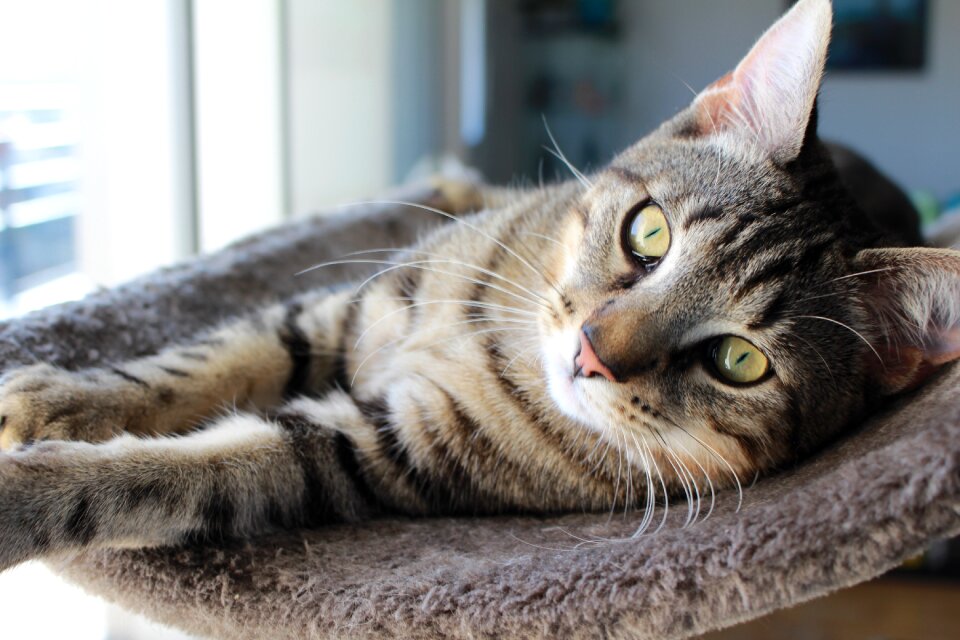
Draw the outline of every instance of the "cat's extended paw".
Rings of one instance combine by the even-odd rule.
[[[124,412],[118,402],[116,391],[104,377],[95,373],[73,373],[45,364],[40,364],[12,371],[0,378],[0,450],[11,450],[23,444],[41,440],[104,440],[121,431]]]

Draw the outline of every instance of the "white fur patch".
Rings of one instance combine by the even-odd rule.
[[[279,427],[253,414],[240,413],[222,419],[212,426],[181,436],[141,438],[125,434],[100,445],[117,453],[138,451],[168,451],[180,454],[187,454],[200,456],[244,445],[248,445],[251,441],[277,435],[280,431]]]

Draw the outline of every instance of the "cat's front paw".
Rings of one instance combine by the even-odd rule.
[[[96,372],[78,373],[70,372],[45,364],[40,364],[12,371],[0,378],[0,450],[10,450],[39,440],[80,440],[97,441],[109,438],[122,430],[124,414],[109,382]]]

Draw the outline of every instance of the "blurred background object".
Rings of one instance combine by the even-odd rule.
[[[927,0],[838,0],[835,4],[835,15],[830,58],[827,68],[851,70],[899,70],[922,69],[925,60],[927,21]]]
[[[0,0],[0,319],[81,295],[226,244],[297,215],[374,196],[392,185],[433,172],[453,158],[476,167],[491,181],[521,184],[568,178],[568,170],[544,148],[551,145],[545,122],[570,162],[586,172],[599,166],[689,103],[695,93],[730,69],[791,0],[137,0]],[[944,238],[960,226],[960,3],[952,0],[834,0],[838,28],[820,105],[821,134],[859,150],[912,194],[925,220]],[[86,612],[70,626],[75,637],[150,638],[161,631],[84,599],[36,564],[0,576],[6,638],[58,636],[47,598]],[[956,588],[956,543],[943,542],[926,553],[917,580],[944,580]]]

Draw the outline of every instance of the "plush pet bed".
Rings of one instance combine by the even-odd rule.
[[[199,635],[226,638],[440,637],[681,638],[755,617],[879,575],[938,538],[960,533],[960,368],[952,367],[812,460],[746,488],[740,510],[735,490],[720,493],[711,518],[684,529],[685,507],[674,505],[667,525],[658,532],[623,541],[639,524],[640,514],[579,514],[553,518],[521,517],[476,519],[382,520],[355,526],[291,532],[236,545],[128,551],[100,551],[48,561],[53,567],[92,592],[149,617]],[[409,208],[367,206],[286,226],[215,254],[79,301],[42,311],[0,327],[0,363],[4,368],[41,359],[71,368],[146,354],[251,307],[324,283],[344,281],[360,271],[334,268],[294,277],[300,269],[352,250],[405,244],[436,221]]]

